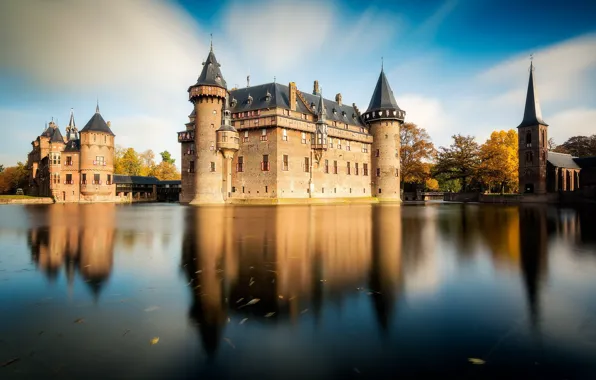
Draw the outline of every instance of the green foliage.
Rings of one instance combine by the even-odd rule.
[[[168,163],[173,165],[175,163],[175,159],[171,158],[171,154],[167,151],[165,151],[160,153],[163,162]]]
[[[436,164],[434,168],[435,175],[441,174],[445,176],[445,179],[450,180],[458,179],[461,180],[461,190],[466,191],[470,182],[467,181],[477,175],[477,171],[480,164],[480,147],[474,140],[474,136],[464,136],[459,134],[452,136],[454,142],[448,147],[440,147],[437,155]]]
[[[14,194],[18,188],[22,188],[25,192],[28,187],[29,175],[29,171],[25,165],[21,162],[17,162],[17,166],[4,168],[0,173],[0,194]]]
[[[574,136],[570,138],[565,142],[559,146],[555,147],[555,151],[562,153],[566,153],[570,154],[575,157],[583,157],[596,156],[596,134],[589,137],[585,136]]]

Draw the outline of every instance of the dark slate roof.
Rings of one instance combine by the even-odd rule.
[[[164,181],[159,181],[159,185],[181,185],[181,180],[166,180]]]
[[[217,61],[214,54],[212,49],[211,49],[206,60],[203,64],[203,68],[201,73],[197,81],[196,85],[204,85],[217,86],[225,89],[227,86],[220,69],[220,65]]]
[[[522,127],[533,126],[540,124],[547,126],[549,125],[543,121],[538,98],[534,82],[533,71],[533,66],[531,63],[530,69],[530,73],[527,92],[526,101],[524,112],[524,116],[522,121],[518,128]]]
[[[225,125],[225,124],[220,126],[217,131],[222,131],[237,132],[237,131],[234,127],[230,125]]]
[[[59,127],[56,126],[55,128],[51,128],[54,130],[49,133],[51,133],[50,142],[59,142],[64,143],[64,139],[60,131]]]
[[[290,109],[289,98],[289,87],[285,85],[277,83],[268,83],[260,85],[244,88],[237,89],[230,91],[230,100],[231,104],[230,111],[234,113],[261,109],[274,108]],[[324,99],[325,115],[325,120],[342,122],[350,124],[362,126],[362,122],[353,106],[344,104],[340,105],[333,100]],[[300,91],[308,104],[319,105],[319,96]],[[316,109],[307,109],[300,99],[297,99],[297,104],[296,111],[304,113],[316,113]],[[252,98],[252,102],[248,102],[249,94]]]
[[[51,132],[50,127],[49,129],[46,122],[46,126],[45,129],[41,135],[39,136],[46,137],[51,137]]]
[[[588,168],[596,168],[596,156],[592,156],[594,157],[586,157],[576,158],[572,159],[583,169]]]
[[[97,109],[96,112],[79,133],[88,132],[95,132],[106,133],[114,136],[114,134],[101,115]]]
[[[581,167],[574,161],[574,157],[569,154],[558,153],[550,151],[548,153],[547,161],[556,167],[562,168],[573,169],[578,169]]]
[[[397,104],[392,90],[386,77],[383,70],[381,72],[368,108],[366,112],[376,111],[381,110],[401,110]]]
[[[113,183],[118,184],[125,184],[148,185],[157,185],[161,182],[155,177],[145,176],[135,176],[117,175],[115,174],[113,178]]]
[[[65,148],[64,152],[79,152],[80,150],[80,140],[79,139],[75,140],[69,140]]]

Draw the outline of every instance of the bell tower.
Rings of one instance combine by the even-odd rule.
[[[525,107],[523,119],[518,128],[519,179],[519,189],[520,193],[526,193],[545,194],[547,191],[546,179],[548,150],[548,125],[543,121],[537,93],[534,81],[534,68],[533,63],[531,63]]]
[[[382,201],[401,202],[400,185],[400,128],[404,121],[405,111],[401,110],[397,104],[382,67],[381,72],[367,111],[363,115],[363,120],[369,126],[373,139],[371,158],[371,173],[372,185],[371,194]]]
[[[216,147],[217,131],[222,124],[222,114],[228,93],[227,86],[220,69],[220,65],[217,61],[213,51],[212,43],[210,51],[206,60],[203,64],[203,68],[196,84],[189,88],[189,101],[193,103],[195,116],[194,140],[195,148],[195,179],[194,194],[191,204],[213,204],[224,202],[223,194],[225,190],[222,183],[223,167],[222,155]]]

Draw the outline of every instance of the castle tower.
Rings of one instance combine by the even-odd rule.
[[[224,158],[223,173],[223,198],[227,200],[231,196],[232,186],[232,162],[234,155],[239,149],[239,135],[236,129],[231,124],[231,113],[228,106],[228,98],[224,99],[223,122],[220,128],[216,132],[216,146],[217,150],[222,152]]]
[[[533,74],[534,68],[531,62],[529,80],[523,120],[518,127],[519,178],[519,189],[521,193],[528,193],[545,194],[547,190],[546,183],[548,129],[548,125],[543,120],[534,82],[534,78]]]
[[[114,140],[115,136],[101,115],[97,104],[95,113],[80,132],[80,174],[81,178],[80,185],[81,200],[86,201],[108,200],[115,195],[115,188],[112,183],[114,170]]]
[[[374,139],[372,146],[371,158],[372,194],[380,200],[393,201],[401,201],[400,194],[400,127],[404,120],[405,111],[401,110],[397,104],[387,79],[382,69],[367,111],[363,115],[363,121],[367,124]]]
[[[216,148],[216,131],[222,123],[222,113],[228,93],[225,81],[220,70],[220,64],[216,61],[212,45],[206,60],[203,64],[203,68],[196,84],[189,88],[189,101],[193,103],[195,116],[194,140],[196,157],[194,165],[195,179],[194,196],[191,204],[223,203],[223,197],[222,168],[222,156]]]

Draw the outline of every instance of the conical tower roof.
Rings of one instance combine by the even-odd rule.
[[[367,111],[363,114],[364,118],[366,122],[376,119],[393,119],[402,120],[405,116],[405,111],[401,110],[398,106],[386,76],[383,69],[382,69],[370,102]]]
[[[227,89],[227,85],[224,79],[220,69],[220,64],[218,63],[213,51],[213,47],[211,44],[211,49],[205,62],[203,62],[203,68],[201,73],[197,81],[196,85],[202,85],[215,86]]]
[[[96,107],[96,112],[79,133],[90,132],[95,132],[106,133],[114,136],[114,134],[101,115],[99,111],[99,106]]]
[[[535,85],[533,73],[534,69],[532,62],[530,68],[530,73],[527,92],[525,107],[524,112],[524,116],[522,121],[518,128],[523,127],[539,125],[549,126],[543,121],[542,117],[541,110]]]

